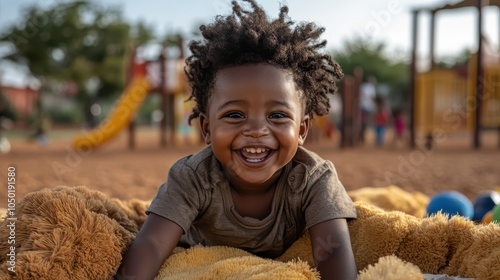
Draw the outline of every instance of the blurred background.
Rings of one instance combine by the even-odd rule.
[[[191,127],[186,123],[193,104],[184,102],[190,95],[183,72],[183,60],[190,55],[187,45],[192,40],[200,39],[199,26],[213,20],[216,15],[231,13],[230,0],[157,1],[110,0],[100,1],[26,0],[14,1],[0,0],[0,159],[0,169],[16,164],[20,178],[19,194],[23,195],[32,190],[59,185],[88,185],[115,197],[151,199],[172,163],[181,157],[198,150],[202,147],[196,123]],[[457,190],[472,198],[482,191],[500,188],[500,1],[406,0],[336,1],[258,0],[271,18],[277,17],[281,5],[289,6],[289,16],[296,21],[312,21],[325,28],[326,49],[342,67],[346,77],[338,82],[339,92],[332,96],[330,115],[316,118],[306,146],[334,162],[347,189],[394,184],[411,191],[421,191],[429,196],[446,189]]]

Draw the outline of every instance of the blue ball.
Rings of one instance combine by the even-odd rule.
[[[474,202],[474,211],[473,220],[476,221],[481,221],[484,215],[489,211],[493,209],[496,205],[500,204],[500,195],[498,192],[494,191],[489,191],[482,193],[478,196]]]
[[[427,215],[438,214],[436,213],[441,212],[444,214],[448,214],[450,217],[454,215],[459,215],[470,219],[473,217],[474,211],[473,205],[469,199],[464,195],[456,191],[446,191],[438,194],[432,197],[427,207]]]

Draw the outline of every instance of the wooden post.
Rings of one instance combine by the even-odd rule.
[[[498,62],[500,65],[500,27],[499,30],[498,38],[499,40],[498,52],[499,56],[498,57],[499,61]],[[500,148],[500,126],[497,127],[498,135],[498,148]],[[500,26],[500,5],[498,8],[498,12],[499,26]]]
[[[483,86],[484,75],[483,70],[483,60],[482,27],[482,14],[483,0],[477,0],[478,18],[477,28],[478,32],[478,41],[477,64],[476,91],[475,102],[476,100],[475,113],[475,125],[473,139],[473,147],[478,150],[481,146],[481,141],[480,137],[481,132],[482,110]]]
[[[342,82],[342,122],[341,129],[341,148],[349,147],[353,145],[353,140],[355,136],[353,129],[353,115],[352,111],[353,105],[352,95],[354,84],[354,78],[350,76],[345,76]]]
[[[167,109],[168,103],[166,75],[167,73],[166,67],[167,59],[167,47],[168,46],[164,45],[159,57],[160,69],[160,76],[159,93],[161,97],[160,105],[160,109],[163,115],[160,124],[160,147],[165,148],[167,145],[166,129],[167,121]]]
[[[410,104],[410,110],[409,129],[410,137],[409,142],[410,148],[414,149],[416,147],[415,138],[415,97],[416,75],[416,58],[418,38],[418,22],[419,10],[413,10],[412,35],[412,48],[411,55],[410,74],[408,96],[408,100]]]
[[[134,72],[133,74],[134,70],[135,59],[137,51],[137,47],[135,46],[134,46],[131,53],[129,57],[128,66],[126,73],[125,81],[125,88],[127,88],[130,84],[133,78]],[[131,119],[128,125],[128,146],[129,150],[134,150],[136,146],[135,135],[135,120]]]
[[[135,120],[133,119],[131,119],[128,125],[128,146],[129,150],[134,150],[136,146],[135,137]]]
[[[500,148],[500,126],[497,127],[498,135],[498,148]]]
[[[433,69],[434,68],[436,63],[435,62],[435,23],[436,11],[432,11],[431,13],[430,32],[430,42],[429,40],[430,48],[430,59],[431,69]]]
[[[352,145],[355,146],[362,138],[364,142],[364,135],[361,135],[362,118],[360,110],[360,91],[361,85],[363,81],[363,69],[360,67],[355,67],[353,71],[353,75],[354,81],[352,87],[351,93],[352,97],[352,117],[353,125],[352,132],[353,136]],[[366,128],[363,132],[364,133],[366,132]]]
[[[175,96],[173,92],[172,92],[167,91],[167,107],[169,115],[168,118],[168,123],[167,127],[169,132],[169,141],[171,144],[175,144],[175,136],[177,129],[176,117],[175,112]]]

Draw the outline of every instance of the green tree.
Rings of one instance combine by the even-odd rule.
[[[461,67],[459,66],[466,67],[473,53],[469,48],[465,48],[456,54],[449,55],[441,57],[438,58],[436,64],[439,67],[446,68]]]
[[[390,54],[384,42],[375,42],[359,37],[353,39],[346,41],[340,49],[332,51],[333,57],[340,65],[346,75],[352,75],[355,68],[360,66],[363,70],[363,75],[365,78],[372,76],[376,78],[379,84],[385,84],[389,86],[389,97],[393,103],[401,105],[406,102],[407,89],[408,85],[408,63],[404,60],[402,55],[398,55]]]
[[[65,3],[58,3],[47,8],[42,8],[36,5],[27,8],[21,21],[10,27],[0,35],[0,41],[13,43],[16,51],[4,58],[27,66],[33,76],[39,79],[43,84],[49,82],[74,82],[78,89],[77,98],[87,112],[94,98],[108,98],[122,91],[124,84],[124,77],[125,57],[133,42],[137,44],[144,43],[155,37],[150,28],[141,22],[132,26],[124,20],[121,12],[118,8],[102,6],[95,2],[81,1]]]

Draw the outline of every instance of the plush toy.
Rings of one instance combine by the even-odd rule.
[[[66,187],[50,188],[28,194],[16,205],[15,214],[15,228],[14,233],[15,243],[9,246],[0,246],[0,279],[10,279],[15,275],[17,279],[110,279],[121,262],[122,254],[138,232],[138,224],[133,218],[133,207],[128,207],[126,211],[116,203],[99,192],[82,187],[70,188]],[[6,226],[13,221],[5,219],[0,225],[0,240],[7,240],[11,233]],[[12,245],[16,247],[14,261],[7,255],[10,251]],[[123,206],[131,206],[128,202]]]
[[[365,187],[347,192],[353,201],[364,201],[379,207],[385,210],[391,211],[395,210],[404,212],[417,217],[423,217],[427,214],[425,209],[429,202],[429,197],[422,193],[418,192],[411,193],[403,190],[396,186],[390,186],[386,187]]]
[[[405,262],[393,255],[382,257],[381,256],[375,265],[370,265],[361,272],[358,276],[357,280],[372,280],[376,279],[391,280],[423,280],[424,277],[418,267],[410,263]]]
[[[133,239],[146,217],[144,213],[148,202],[138,200],[124,201],[109,199],[100,192],[81,187],[74,188],[61,187],[30,193],[17,205],[15,231],[15,270],[17,279],[110,279],[119,266],[122,255]],[[350,235],[357,265],[360,271],[359,280],[384,279],[423,279],[423,273],[456,275],[478,279],[500,279],[500,270],[494,269],[500,258],[500,226],[496,224],[478,225],[462,217],[447,218],[442,215],[420,218],[398,211],[387,211],[366,202],[355,202],[359,218],[349,222]],[[202,277],[206,278],[217,278],[220,274],[263,279],[275,278],[316,279],[318,274],[312,265],[311,247],[309,238],[307,234],[292,245],[283,255],[275,260],[263,259],[238,249],[225,247],[194,247],[186,250],[177,248],[160,270],[157,279],[181,279]],[[4,245],[0,249],[0,279],[10,279],[13,275],[8,269],[10,265],[7,258],[9,247]],[[0,240],[7,240],[10,232],[7,226],[8,220],[0,222]]]
[[[450,220],[444,215],[440,214],[425,218],[419,218],[397,211],[385,211],[373,205],[362,202],[355,202],[358,213],[358,219],[349,222],[349,227],[353,249],[358,269],[363,270],[376,264],[381,257],[393,255],[406,262],[416,265],[423,273],[434,274],[445,274],[478,279],[500,279],[500,270],[492,269],[500,258],[500,226],[495,224],[477,225],[464,217],[454,216]],[[310,242],[307,237],[296,241],[289,250],[278,259],[285,261],[292,259],[294,253],[299,252],[300,258],[312,264],[312,259],[310,249]]]
[[[477,225],[463,217],[455,216],[448,220],[446,216],[440,214],[421,219],[396,211],[384,211],[374,206],[359,202],[356,204],[358,211],[358,219],[349,223],[352,241],[358,269],[362,269],[369,265],[375,264],[381,256],[394,255],[404,261],[418,266],[422,272],[433,274],[445,274],[478,279],[500,279],[500,270],[492,269],[500,258],[500,227],[494,224],[484,225]]]

